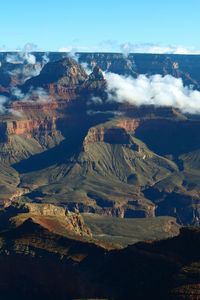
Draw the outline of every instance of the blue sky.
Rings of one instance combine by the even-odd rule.
[[[158,45],[163,47],[168,45],[200,50],[200,44],[199,34],[200,22],[199,14],[200,10],[200,0],[140,0],[136,1],[132,0],[70,0],[13,0],[7,1],[1,0],[0,31],[0,48],[4,47],[8,50],[13,50],[17,48],[21,48],[27,43],[33,43],[37,45],[38,49],[47,50],[53,50],[73,48],[85,50],[106,49],[115,51],[121,44],[125,44],[125,48],[143,47],[146,48]]]

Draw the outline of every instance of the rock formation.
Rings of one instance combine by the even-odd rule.
[[[79,63],[68,57],[55,61],[56,54],[52,54],[50,62],[43,67],[40,74],[29,79],[19,87],[25,96],[21,100],[11,97],[5,114],[0,116],[0,162],[6,166],[6,171],[2,170],[0,174],[2,186],[6,185],[0,194],[2,203],[10,203],[13,199],[20,198],[29,200],[63,204],[72,210],[78,210],[82,212],[91,212],[122,217],[147,217],[169,215],[177,218],[180,224],[199,223],[199,182],[197,176],[199,160],[199,117],[186,115],[172,107],[136,106],[126,103],[111,103],[106,100],[106,83],[102,70],[115,72],[119,74],[135,76],[140,73],[155,74],[170,74],[174,76],[183,78],[185,83],[192,83],[198,88],[199,77],[189,69],[182,56],[130,55],[126,58],[118,54],[85,54],[79,55],[79,61],[86,63],[93,68],[89,76]],[[9,181],[8,177],[13,167],[16,171],[16,176]],[[197,64],[198,58],[191,57],[191,65]],[[4,85],[7,94],[11,93],[10,85]],[[37,58],[40,62],[42,56],[38,54]],[[36,94],[42,90],[42,95]]]
[[[20,299],[26,299],[28,294],[32,300],[34,296],[38,299],[46,298],[55,300],[55,294],[60,300],[77,298],[84,299],[94,298],[117,299],[131,299],[133,295],[137,299],[158,299],[162,298],[167,300],[176,299],[198,299],[199,295],[199,247],[199,229],[187,228],[182,229],[179,236],[165,240],[144,242],[129,246],[123,249],[109,249],[109,244],[103,244],[104,247],[94,244],[88,236],[83,237],[76,235],[72,237],[57,234],[36,222],[32,216],[16,227],[0,233],[0,268],[1,274],[0,293],[10,300],[17,294]],[[29,207],[33,214],[41,214],[54,216],[58,214],[65,215],[64,211],[51,206],[41,208]]]
[[[87,225],[86,226],[82,217],[79,213],[74,213],[69,211],[63,207],[50,204],[23,203],[13,202],[5,208],[5,209],[0,215],[0,219],[4,218],[7,222],[6,224],[10,222],[12,227],[15,223],[15,226],[20,226],[25,222],[30,219],[34,222],[49,230],[49,231],[68,236],[81,236],[85,237],[90,238],[92,237],[91,232]],[[4,223],[0,226],[5,226]]]

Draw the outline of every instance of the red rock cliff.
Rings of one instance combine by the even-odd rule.
[[[136,119],[121,119],[117,122],[117,126],[121,128],[123,128],[128,132],[133,132],[139,127],[140,123],[140,121]]]
[[[123,128],[119,128],[115,127],[116,128],[97,127],[94,127],[90,128],[86,137],[84,141],[84,144],[85,146],[92,143],[97,142],[102,142],[114,144],[128,144],[129,142],[129,136]]]

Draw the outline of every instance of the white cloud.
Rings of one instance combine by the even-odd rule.
[[[32,43],[26,43],[24,46],[22,51],[27,53],[28,52],[33,52],[38,50],[38,46],[36,44]]]
[[[60,52],[74,52],[72,53],[79,52],[117,52],[122,53],[126,55],[130,53],[141,53],[164,54],[200,54],[200,49],[196,49],[193,47],[185,47],[181,45],[164,45],[157,43],[133,43],[129,42],[121,43],[121,44],[115,40],[105,40],[107,41],[103,41],[96,45],[89,46],[69,45],[62,47],[57,50]]]
[[[23,94],[22,91],[18,88],[13,88],[11,92],[12,94],[12,96],[16,97],[16,100],[19,101],[24,102],[38,103],[47,103],[52,101],[52,100],[50,96],[43,88],[31,89],[29,93]],[[9,108],[11,109],[6,108],[6,103],[8,103],[10,99],[4,96],[1,96],[0,94],[0,115],[6,113],[10,113],[18,117],[22,117],[23,116],[23,112],[19,112],[18,110],[13,109]]]
[[[136,44],[128,42],[120,45],[120,48],[121,52],[126,54],[131,53],[146,53],[165,54],[200,54],[200,50],[192,48],[187,48],[183,46],[165,45],[156,44],[150,43],[146,43]]]
[[[49,54],[50,53],[46,52],[45,53],[42,57],[42,61],[43,65],[47,64],[50,60],[49,58]]]
[[[108,101],[127,102],[137,106],[144,105],[167,106],[172,106],[177,108],[184,113],[200,113],[200,92],[191,88],[184,86],[182,79],[173,77],[174,76],[168,75],[163,77],[160,75],[156,75],[149,77],[142,75],[135,79],[131,77],[126,77],[111,73],[106,73],[105,76],[108,85],[107,89],[108,95]]]
[[[120,52],[125,54],[132,53],[144,53],[167,54],[200,54],[200,50],[193,47],[186,47],[182,45],[165,45],[158,43],[134,43],[129,41],[127,42],[121,43],[116,40],[106,40],[96,44],[90,46],[81,44],[77,41],[70,44],[63,45],[63,46],[55,50],[55,51],[67,53],[66,52],[74,53],[77,52]],[[14,49],[8,49],[4,46],[0,47],[0,52],[10,51],[14,51],[18,52],[27,53],[38,51],[43,51],[38,46],[33,43],[28,43],[22,47]],[[30,60],[31,62],[31,57]]]
[[[31,89],[27,94],[23,94],[21,90],[18,88],[13,88],[12,91],[12,95],[16,97],[17,99],[17,100],[25,102],[27,101],[42,102],[47,102],[51,101],[50,95],[43,89],[43,88],[39,87],[36,89]]]
[[[23,46],[25,47],[15,50],[17,49],[13,50],[17,53],[7,54],[6,61],[10,63],[21,63],[36,64],[36,58],[34,54],[32,53],[30,53],[38,50],[38,46],[32,43],[28,43]],[[5,49],[4,50],[5,52]]]
[[[76,53],[77,49],[77,48],[72,47],[74,46],[67,45],[65,46],[64,46],[58,49],[58,52],[65,52],[63,53],[68,52],[66,53],[73,51],[74,52],[75,51]]]
[[[32,54],[28,52],[16,52],[18,53],[11,54],[7,54],[6,59],[6,60],[8,63],[17,64],[21,64],[25,63],[32,64],[32,65],[36,64],[36,57]]]

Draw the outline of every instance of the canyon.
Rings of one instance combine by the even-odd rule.
[[[1,231],[0,236],[0,268],[1,272],[0,291],[2,296],[6,299],[12,299],[16,295],[22,299],[27,299],[27,295],[31,299],[54,299],[58,296],[60,300],[69,299],[131,299],[133,295],[138,299],[183,299],[193,300],[199,298],[199,253],[198,249],[200,240],[198,228],[182,228],[179,235],[164,240],[140,242],[121,249],[117,248],[105,241],[99,242],[94,240],[80,216],[75,213],[70,213],[52,205],[32,204],[28,205],[14,204],[1,213],[1,227],[6,225],[7,230]],[[10,220],[10,225],[5,224]]]
[[[139,105],[124,101],[110,101],[110,93],[106,76],[110,72],[128,78],[136,78],[142,74],[148,76],[159,74],[181,78],[186,86],[192,85],[196,91],[200,91],[200,56],[172,55],[131,54],[127,56],[117,53],[78,53],[72,57],[69,53],[48,53],[48,61],[44,62],[44,53],[33,53],[36,59],[35,65],[30,65],[26,62],[8,61],[8,55],[14,54],[0,52],[0,97],[3,101],[0,117],[0,236],[0,293],[3,298],[10,300],[17,295],[22,299],[118,299],[148,299],[184,299],[193,300],[199,298],[199,269],[200,181],[199,171],[200,163],[200,116],[196,113],[184,113],[176,107],[169,106]]]
[[[49,63],[42,66],[42,53],[34,53],[36,60],[42,67],[39,73],[13,85],[11,80],[7,85],[3,74],[12,75],[9,68],[19,68],[23,69],[21,65],[4,62],[6,54],[1,54],[3,71],[1,80],[2,95],[7,95],[6,112],[0,116],[0,161],[5,166],[0,175],[5,186],[0,193],[1,205],[17,200],[64,205],[72,211],[89,212],[124,218],[167,216],[175,217],[180,224],[199,224],[199,207],[200,183],[198,179],[199,149],[200,141],[198,136],[199,116],[184,114],[174,107],[156,107],[152,105],[135,106],[129,103],[107,102],[107,84],[103,71],[135,77],[139,74],[168,74],[182,79],[185,84],[191,84],[198,90],[200,80],[196,71],[199,63],[198,56],[131,54],[127,57],[120,54],[104,53],[77,53],[77,61],[63,53],[49,53]],[[13,86],[20,90],[20,100],[13,91]],[[8,178],[12,169],[15,175]],[[90,71],[84,69],[86,64]]]

